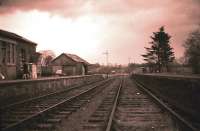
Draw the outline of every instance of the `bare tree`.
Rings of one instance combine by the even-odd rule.
[[[192,67],[193,73],[198,74],[200,73],[200,25],[199,28],[196,30],[190,33],[187,39],[184,44],[185,50],[185,55],[188,65]]]
[[[40,62],[42,66],[48,66],[50,63],[55,57],[55,53],[51,50],[42,50],[44,51],[39,51],[40,55],[41,53],[41,58]]]
[[[53,59],[53,57],[51,56],[47,56],[45,59],[45,64],[46,66],[50,65],[50,64]]]

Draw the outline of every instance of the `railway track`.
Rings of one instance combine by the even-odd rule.
[[[167,111],[173,118],[174,119],[180,124],[178,125],[182,128],[179,130],[183,131],[181,130],[186,131],[199,131],[193,124],[192,122],[185,119],[184,116],[183,116],[178,113],[179,112],[174,109],[176,108],[172,108],[174,107],[169,105],[171,104],[167,103],[167,101],[160,100],[157,96],[152,93],[139,82],[138,81],[134,81],[141,90],[142,90],[156,102],[159,106]],[[195,121],[194,123],[196,124]]]
[[[183,120],[178,118],[175,114],[169,112],[169,107],[163,103],[161,105],[162,107],[158,106],[158,103],[151,99],[148,95],[154,95],[149,92],[147,92],[143,89],[136,87],[136,83],[131,81],[130,79],[125,78],[125,80],[121,80],[118,87],[113,87],[98,107],[96,111],[92,114],[84,125],[82,130],[89,131],[136,131],[134,130],[143,131],[198,131],[186,123],[188,122],[183,122]],[[157,98],[153,98],[157,101],[160,100]]]
[[[117,106],[117,102],[123,82],[123,78],[121,78],[121,80],[118,86],[112,88],[105,98],[103,99],[102,104],[99,105],[97,109],[91,116],[85,125],[84,124],[83,130],[90,131],[97,131],[95,130],[101,131],[105,131],[103,130],[109,131],[112,123],[112,118],[115,112],[116,106]]]
[[[101,91],[103,87],[104,88],[109,84],[110,84],[112,80],[111,79],[107,80],[82,87],[74,88],[65,91],[54,93],[26,101],[21,102],[2,108],[0,111],[4,113],[1,116],[1,130],[4,131],[11,131],[27,129],[25,130],[49,130],[54,128],[55,127],[55,123],[59,123],[62,119],[64,117],[66,117],[79,108],[83,104],[89,101],[89,100],[93,95],[96,92]]]
[[[128,78],[121,76],[121,80],[116,82],[115,86],[111,87],[97,108],[87,119],[83,125],[83,130],[88,131],[136,131],[134,130],[143,131],[161,131],[197,131],[192,125],[183,119],[172,110],[168,106],[147,90],[138,83],[132,81]],[[23,103],[23,106],[16,105],[9,107],[7,114],[5,112],[4,115],[5,119],[4,123],[8,123],[7,126],[4,126],[3,131],[13,131],[17,130],[24,131],[54,131],[59,124],[62,120],[67,118],[74,112],[75,112],[91,100],[98,93],[99,93],[111,83],[113,79],[111,80],[104,81],[89,87],[83,89],[77,88],[78,91],[75,91],[68,97],[56,94],[51,100],[50,97],[43,102],[38,101],[40,100],[32,101],[28,104]],[[14,106],[17,109],[12,110]],[[15,119],[19,119],[16,123]],[[10,117],[5,117],[7,115],[9,116],[10,113]]]

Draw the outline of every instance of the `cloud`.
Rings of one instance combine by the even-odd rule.
[[[111,50],[113,58],[109,58],[116,62],[119,61],[123,63],[127,62],[127,58],[133,56],[139,62],[141,62],[142,58],[140,55],[145,51],[143,47],[148,45],[148,43],[153,32],[157,31],[159,27],[163,25],[166,27],[166,31],[173,37],[171,42],[175,50],[176,57],[180,57],[183,53],[184,49],[183,49],[182,45],[184,41],[187,37],[188,33],[196,28],[200,23],[200,0],[163,0],[165,1],[157,0],[148,0],[150,1],[142,0],[1,0],[0,9],[0,17],[4,16],[9,17],[8,14],[14,14],[18,11],[24,12],[28,12],[33,10],[37,10],[39,12],[47,12],[53,16],[61,16],[65,18],[72,18],[72,20],[75,20],[82,16],[88,15],[93,16],[98,16],[102,18],[100,20],[104,19],[104,31],[101,36],[103,40],[99,49],[101,53],[106,49]],[[0,26],[6,25],[6,22],[0,22]],[[123,55],[119,55],[119,51],[124,51]],[[16,23],[8,23],[13,25]]]
[[[0,13],[3,14],[12,13],[18,10],[24,11],[37,10],[50,12],[54,14],[61,14],[71,16],[78,14],[81,12],[81,7],[85,5],[83,4],[86,4],[86,2],[82,0],[58,0],[60,1],[54,0],[18,0],[2,0],[0,3]]]
[[[170,21],[175,21],[175,22],[183,20],[187,23],[190,24],[191,21],[195,21],[195,22],[199,21],[200,17],[200,1],[198,0],[182,0],[181,2],[178,0],[167,0],[163,1],[157,0],[153,0],[147,1],[143,0],[137,1],[139,0],[125,0],[127,1],[121,0],[78,0],[36,0],[1,0],[0,3],[0,14],[8,14],[13,12],[19,10],[23,11],[38,10],[46,12],[46,11],[51,13],[54,14],[65,15],[63,16],[70,17],[80,15],[87,13],[98,15],[103,15],[107,16],[112,15],[118,17],[126,15],[127,17],[131,16],[129,17],[135,16],[135,14],[141,15],[150,14],[147,12],[158,11],[155,13],[162,13],[163,15],[162,17],[167,19]]]

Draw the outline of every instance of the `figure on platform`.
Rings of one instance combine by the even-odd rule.
[[[23,68],[23,79],[29,79],[30,78],[30,74],[28,68],[28,64],[25,62],[24,61]]]
[[[4,70],[5,70],[3,66],[1,66],[0,69],[0,80],[5,80],[6,76],[5,78],[4,72],[5,74]]]
[[[5,77],[0,71],[0,80],[4,80],[5,78]]]

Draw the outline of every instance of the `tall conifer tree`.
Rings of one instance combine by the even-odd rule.
[[[146,54],[142,55],[147,63],[149,65],[150,69],[157,70],[160,72],[165,68],[166,68],[168,72],[169,68],[169,63],[174,61],[174,54],[173,49],[170,45],[170,40],[171,36],[167,33],[165,31],[163,25],[159,30],[158,32],[153,32],[153,36],[151,36],[152,41],[150,42],[151,46],[150,48],[145,47],[145,48],[147,52]]]

